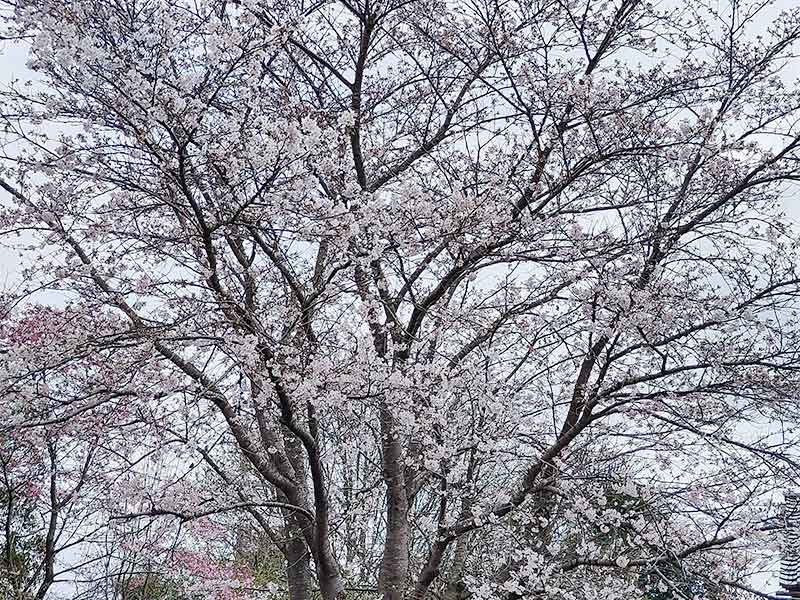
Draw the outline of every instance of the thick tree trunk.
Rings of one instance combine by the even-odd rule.
[[[405,483],[405,472],[402,453],[402,444],[394,429],[393,417],[388,409],[384,407],[381,411],[381,427],[383,458],[383,474],[387,489],[386,536],[379,580],[379,589],[384,593],[384,600],[402,600],[406,584],[409,561],[408,500]]]
[[[450,568],[448,573],[447,584],[444,595],[444,600],[460,600],[464,595],[465,587],[463,579],[467,554],[467,544],[471,534],[465,534],[458,539]]]
[[[286,567],[286,572],[289,594],[289,600],[311,600],[311,587],[309,559],[310,555],[304,536],[303,528],[308,526],[307,519],[289,511],[285,511],[284,516],[285,527]]]
[[[314,443],[309,445],[302,440],[297,430],[288,427],[283,431],[284,443],[287,455],[294,471],[295,497],[290,498],[291,503],[305,507],[311,507],[310,499],[312,494],[307,483],[307,476],[309,472],[313,482],[313,512],[316,520],[312,523],[300,518],[296,521],[295,538],[302,538],[305,552],[296,568],[287,567],[287,576],[300,576],[299,568],[304,565],[306,574],[311,572],[308,566],[309,556],[313,557],[319,591],[324,600],[335,600],[341,596],[344,588],[337,561],[332,550],[329,535],[327,491],[324,487],[319,455]],[[297,580],[295,584],[299,594],[304,584]],[[286,531],[292,531],[291,520],[286,520]],[[301,543],[297,540],[297,553]],[[301,516],[294,513],[293,518]]]
[[[307,541],[308,537],[308,529],[313,526],[307,518],[294,511],[283,510],[286,557],[286,572],[289,594],[289,600],[310,600],[312,595],[310,560],[311,555]],[[287,456],[294,472],[294,479],[305,506],[308,496],[306,482],[305,452],[300,441],[292,434],[284,431],[284,445]]]

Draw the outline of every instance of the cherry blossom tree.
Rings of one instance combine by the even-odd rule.
[[[639,0],[239,0],[3,0],[6,38],[28,46],[30,81],[16,80],[2,90],[1,240],[21,257],[21,282],[8,284],[2,298],[2,467],[36,483],[26,503],[51,519],[31,535],[81,541],[59,559],[53,543],[35,594],[47,598],[58,570],[69,562],[74,598],[272,598],[495,599],[733,598],[766,595],[751,582],[777,545],[770,533],[781,490],[796,481],[800,380],[797,230],[780,210],[800,176],[800,88],[790,79],[800,36],[800,11],[762,0],[650,2]]]

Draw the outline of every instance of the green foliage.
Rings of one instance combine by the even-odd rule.
[[[30,596],[21,592],[29,582],[29,578],[42,554],[45,542],[37,527],[33,506],[28,502],[21,502],[19,497],[12,497],[7,489],[1,489],[0,494],[0,517],[5,524],[12,509],[10,536],[3,527],[0,531],[0,587],[3,591],[4,598],[23,599]]]
[[[286,578],[285,569],[285,565],[281,560],[281,556],[276,554],[259,556],[257,560],[249,563],[249,567],[253,576],[253,582],[255,587],[265,587],[269,584],[283,584]]]
[[[713,600],[719,598],[718,587],[705,580],[697,575],[686,571],[679,560],[675,558],[660,560],[650,568],[641,572],[637,582],[639,586],[645,593],[643,600],[672,600],[677,597],[685,597],[694,599]]]
[[[619,526],[611,528],[607,531],[603,531],[599,525],[593,523],[592,528],[594,541],[602,546],[609,546],[621,538],[625,538],[635,533],[633,527],[626,521],[641,514],[646,518],[651,509],[645,499],[627,494],[623,492],[608,490],[605,495],[606,503],[605,508],[618,511],[625,520]]]
[[[650,567],[642,569],[636,577],[636,586],[644,592],[641,600],[672,600],[683,597],[692,599],[715,600],[719,597],[719,588],[696,574],[686,571],[679,559],[673,557],[659,560]],[[604,508],[615,510],[625,518],[618,526],[602,526],[596,523],[590,523],[584,534],[590,536],[593,542],[603,547],[611,547],[635,534],[634,528],[630,525],[629,520],[641,517],[652,523],[664,518],[666,511],[654,506],[643,497],[626,493],[621,490],[621,486],[611,484],[620,482],[608,482],[604,496],[605,501]],[[664,550],[655,546],[649,549],[651,556],[660,556]]]
[[[251,533],[243,535],[235,553],[235,559],[237,563],[245,568],[253,578],[253,587],[258,588],[266,588],[276,585],[281,589],[285,588],[287,583],[285,557],[269,538],[261,535]]]

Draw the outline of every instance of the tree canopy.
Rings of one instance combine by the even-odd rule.
[[[443,600],[757,598],[752,577],[775,557],[774,521],[781,492],[797,481],[800,347],[798,229],[781,211],[800,178],[800,89],[796,82],[800,10],[762,0],[649,2],[630,0],[2,0],[3,38],[28,49],[29,80],[15,79],[0,90],[0,241],[20,258],[20,271],[0,293],[0,584],[8,598],[142,599]]]

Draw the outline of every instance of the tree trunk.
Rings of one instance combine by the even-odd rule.
[[[408,528],[408,500],[405,483],[405,472],[402,453],[402,444],[394,429],[393,417],[387,407],[381,409],[381,427],[383,458],[383,474],[387,488],[386,537],[379,579],[379,589],[384,593],[384,600],[403,600],[408,570],[409,535]]]
[[[312,595],[311,578],[311,571],[309,563],[311,554],[307,542],[307,529],[313,525],[306,518],[295,511],[283,510],[286,557],[286,572],[289,594],[289,600],[310,600]],[[284,443],[287,455],[293,469],[298,489],[304,501],[308,496],[305,479],[306,474],[304,450],[299,440],[289,432],[284,432]]]

